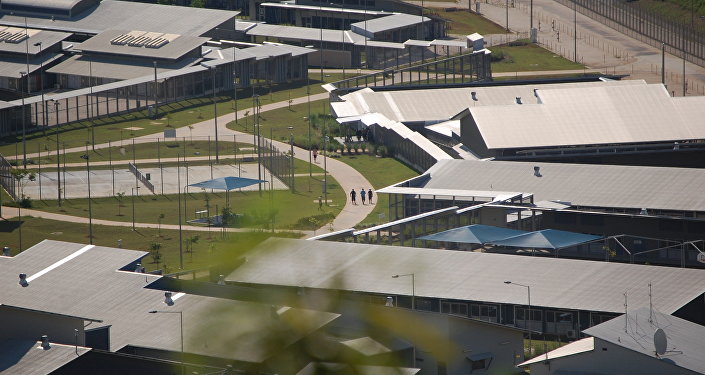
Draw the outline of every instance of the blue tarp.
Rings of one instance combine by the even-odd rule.
[[[230,191],[231,190],[241,188],[265,182],[268,181],[255,179],[236,177],[221,177],[214,179],[205,181],[188,185],[187,186]]]
[[[497,241],[493,241],[491,244],[511,247],[549,249],[559,249],[578,245],[584,243],[600,239],[600,236],[549,229],[536,231]]]
[[[485,244],[513,237],[518,235],[530,233],[526,231],[476,224],[463,227],[457,228],[421,237],[418,239],[460,243]]]

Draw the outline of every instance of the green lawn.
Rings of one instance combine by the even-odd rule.
[[[583,65],[572,62],[539,46],[527,43],[523,45],[505,45],[492,47],[492,52],[493,60],[498,59],[499,61],[492,61],[492,72],[498,72],[542,71],[584,69]]]
[[[140,228],[134,231],[129,227],[120,227],[93,225],[94,244],[101,246],[118,247],[118,239],[122,239],[123,248],[135,250],[150,251],[150,245],[155,242],[161,244],[160,252],[162,256],[161,263],[155,263],[152,256],[147,256],[144,260],[144,265],[148,271],[163,268],[166,273],[179,271],[179,233],[175,230],[163,230]],[[187,246],[183,244],[184,256],[184,269],[196,269],[220,262],[224,259],[231,259],[271,236],[286,237],[295,237],[295,233],[283,232],[262,232],[222,233],[216,229],[211,232],[190,231],[185,227],[182,236],[184,240],[198,236],[198,241],[193,244],[193,252],[186,252]],[[83,243],[89,243],[87,224],[71,223],[23,216],[22,233],[22,247],[26,249],[46,239]],[[19,248],[19,230],[15,219],[8,221],[0,220],[0,241],[11,248],[12,254],[16,254]]]
[[[317,199],[322,193],[322,176],[313,176],[309,185],[309,177],[296,177],[295,183],[296,191],[293,195],[289,190],[276,190],[271,193],[265,189],[261,197],[258,191],[230,191],[229,196],[232,210],[236,213],[246,215],[246,219],[241,226],[246,227],[266,229],[270,228],[270,212],[274,212],[274,228],[287,229],[306,229],[310,226],[306,222],[310,216],[325,215],[326,218],[317,218],[322,226],[338,214],[345,202],[345,196],[337,182],[332,177],[328,176],[330,206],[324,206],[322,211],[318,209]],[[160,215],[164,215],[162,224],[178,224],[179,217],[178,210],[178,195],[141,195],[135,198],[135,222],[158,223]],[[200,189],[191,188],[188,194],[181,195],[184,203],[183,221],[195,219],[195,211],[209,210],[212,216],[221,212],[226,205],[226,194],[222,192],[204,192]],[[132,198],[129,191],[120,201],[117,197],[92,198],[93,218],[126,222],[132,222]],[[63,201],[60,208],[55,200],[33,201],[33,209],[83,217],[88,217],[88,199],[69,199]],[[305,225],[301,225],[302,218]]]
[[[474,13],[470,12],[466,9],[459,9],[455,11],[447,11],[443,8],[428,8],[428,13],[439,16],[449,21],[447,33],[451,34],[464,35],[469,35],[473,33],[488,34],[502,34],[506,32],[504,28],[485,18]]]
[[[380,158],[368,155],[354,155],[350,156],[344,155],[338,159],[353,167],[365,176],[368,181],[372,184],[374,189],[379,189],[419,175],[415,171],[399,161],[393,158]],[[388,222],[388,194],[375,194],[375,200],[377,204],[374,210],[357,227],[365,227]],[[380,214],[384,214],[384,217],[380,218]]]

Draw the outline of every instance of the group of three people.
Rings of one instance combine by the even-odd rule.
[[[363,205],[365,204],[366,196],[369,201],[370,204],[372,204],[373,194],[373,192],[371,188],[367,190],[367,193],[364,188],[361,188],[359,194]],[[351,202],[354,204],[357,204],[356,201],[357,192],[353,188],[350,193]]]

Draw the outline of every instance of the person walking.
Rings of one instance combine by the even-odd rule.
[[[356,205],[356,192],[353,188],[350,193],[351,202]]]
[[[318,150],[316,149],[314,149],[313,152],[313,157],[314,163],[317,163]]]
[[[371,188],[367,190],[369,191],[368,192],[367,197],[370,204],[372,204],[373,194],[373,192]]]
[[[363,206],[365,203],[365,198],[366,192],[363,187],[362,189],[361,187],[360,195]]]

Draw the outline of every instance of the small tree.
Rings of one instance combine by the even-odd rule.
[[[24,195],[24,188],[28,182],[36,180],[36,174],[32,171],[24,169],[11,169],[11,174],[17,181],[18,185],[20,188],[20,195],[18,203],[23,207],[31,207],[31,200]]]
[[[193,139],[192,132],[194,128],[194,126],[192,125],[188,125],[189,130],[190,134],[190,143],[193,147],[194,142],[193,144]]]
[[[117,192],[115,195],[115,196],[118,201],[118,212],[117,216],[122,216],[121,211],[121,207],[123,207],[122,203],[125,195],[125,192]]]
[[[160,252],[160,250],[162,246],[162,244],[158,242],[152,242],[149,246],[150,253],[151,257],[152,255],[153,263],[159,264],[161,260],[162,256]]]

